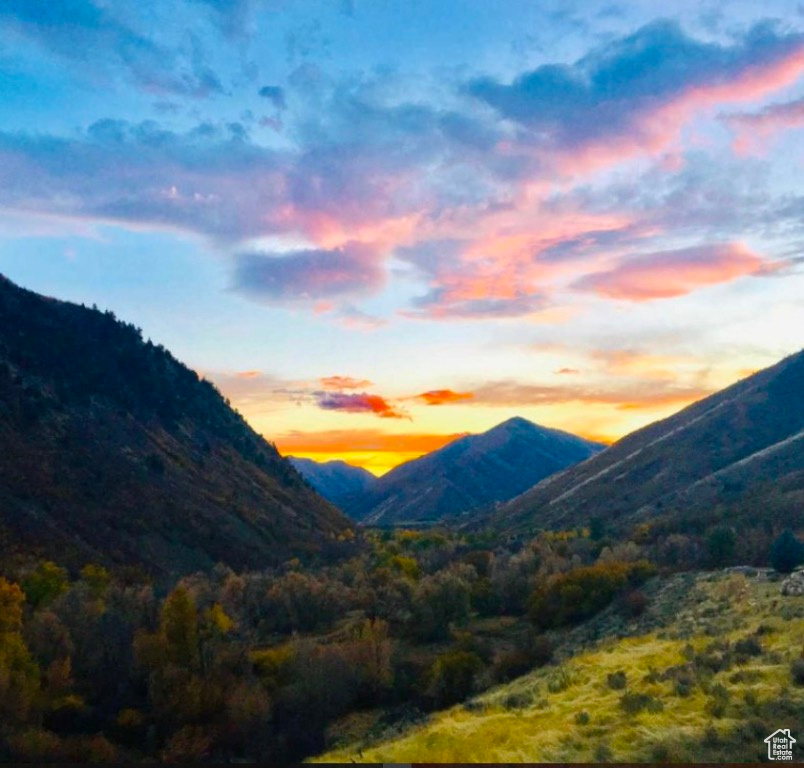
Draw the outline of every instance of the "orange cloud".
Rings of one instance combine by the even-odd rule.
[[[262,376],[262,372],[255,370],[246,371],[238,372],[234,375],[240,379],[254,379],[258,378]]]
[[[474,395],[470,392],[463,393],[445,389],[443,390],[433,390],[416,395],[416,399],[422,400],[428,405],[440,405],[472,399]]]
[[[772,268],[764,259],[738,243],[727,243],[718,245],[694,247],[671,251],[664,251],[646,254],[623,260],[610,270],[587,275],[574,283],[573,287],[579,290],[593,292],[602,297],[640,302],[675,297],[685,295],[701,287],[727,282],[743,276],[760,274]]]
[[[324,377],[319,380],[324,387],[332,389],[355,389],[364,388],[372,385],[371,381],[364,379],[358,379],[346,376],[339,376],[334,376]]]

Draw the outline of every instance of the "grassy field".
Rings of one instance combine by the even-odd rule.
[[[651,606],[638,620],[620,624],[611,610],[564,637],[562,660],[431,717],[422,724],[401,733],[385,734],[379,742],[354,742],[316,758],[325,762],[504,762],[742,761],[767,759],[764,738],[778,728],[789,728],[801,740],[804,733],[804,686],[795,682],[791,665],[804,654],[804,597],[781,597],[778,583],[732,573],[682,574],[654,583]]]

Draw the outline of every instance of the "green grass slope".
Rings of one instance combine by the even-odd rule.
[[[804,719],[804,673],[800,670],[804,639],[804,597],[781,597],[778,584],[733,573],[684,574],[653,582],[651,607],[644,615],[623,627],[610,611],[563,636],[564,659],[429,718],[425,724],[373,743],[354,743],[318,757],[321,762],[621,762],[644,761],[678,762],[763,761],[767,755],[763,739],[779,728],[791,728],[796,737]]]

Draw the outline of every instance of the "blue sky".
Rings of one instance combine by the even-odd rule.
[[[258,430],[286,451],[318,458],[343,457],[379,472],[463,432],[483,430],[514,414],[590,436],[613,439],[801,348],[804,323],[802,152],[804,133],[804,9],[799,2],[527,2],[523,0],[176,0],[172,2],[0,0],[0,271],[24,286],[58,297],[110,308],[218,384]]]

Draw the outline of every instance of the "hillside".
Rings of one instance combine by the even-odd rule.
[[[588,523],[594,516],[616,527],[659,517],[676,525],[687,521],[694,525],[719,520],[755,520],[758,509],[769,526],[794,528],[804,523],[804,352],[800,352],[664,419],[629,435],[589,461],[547,479],[496,511],[493,522],[499,530],[527,532],[539,528],[565,528]]]
[[[615,608],[562,637],[562,662],[544,667],[407,728],[393,727],[383,733],[369,733],[314,760],[331,763],[435,763],[448,762],[521,763],[651,762],[684,763],[727,762],[764,762],[768,755],[764,739],[780,727],[796,727],[804,710],[803,643],[804,632],[804,597],[779,597],[779,583],[722,572],[715,574],[684,574],[654,580],[646,589],[652,601],[642,617],[621,625]]]
[[[155,573],[181,573],[222,562],[236,569],[265,567],[294,555],[322,554],[349,525],[345,517],[313,491],[271,445],[253,431],[212,386],[173,358],[167,350],[142,340],[139,330],[116,320],[115,315],[46,298],[19,288],[0,276],[0,545],[5,556],[20,551],[79,566],[87,562],[140,565]]]
[[[356,519],[370,525],[393,525],[441,521],[512,498],[551,474],[590,457],[605,447],[570,434],[536,425],[522,418],[513,418],[481,434],[462,437],[436,451],[399,466],[380,478],[369,491],[346,505],[345,511]]]
[[[340,507],[352,496],[364,493],[373,486],[377,479],[372,473],[360,467],[351,465],[346,462],[337,460],[320,463],[310,459],[287,456],[288,460],[301,475],[327,500]]]

